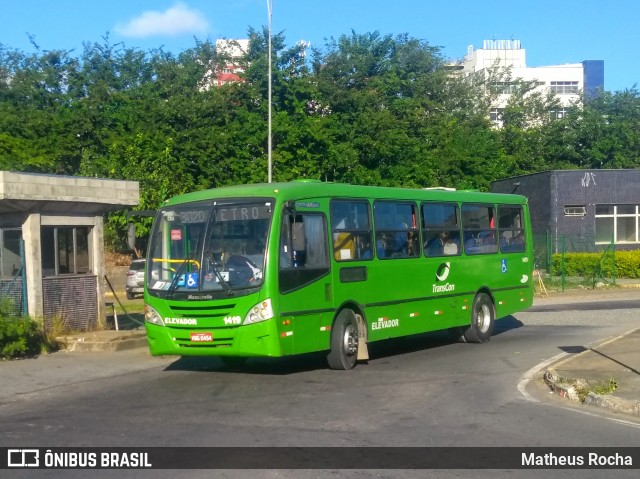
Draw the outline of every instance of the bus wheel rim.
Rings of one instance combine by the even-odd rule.
[[[478,329],[483,333],[487,331],[490,325],[491,321],[491,314],[488,306],[483,304],[478,307],[476,311],[476,324]]]
[[[345,330],[343,340],[343,345],[345,354],[349,356],[354,355],[357,351],[357,344],[358,342],[357,331],[355,327],[350,324]]]

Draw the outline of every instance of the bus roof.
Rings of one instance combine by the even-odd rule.
[[[166,206],[218,198],[276,197],[283,201],[292,200],[300,200],[324,197],[365,198],[407,200],[427,200],[501,203],[526,204],[528,199],[522,195],[469,191],[452,191],[448,189],[424,189],[354,185],[342,183],[323,182],[318,180],[298,180],[284,183],[265,183],[228,186],[188,193],[174,197],[166,201],[163,206]]]

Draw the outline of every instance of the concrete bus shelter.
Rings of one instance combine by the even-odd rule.
[[[21,313],[43,320],[45,327],[52,327],[54,321],[62,321],[66,327],[78,330],[87,330],[102,322],[105,315],[105,278],[103,215],[116,210],[127,209],[139,203],[139,182],[131,181],[22,173],[0,171],[0,298],[11,298]]]

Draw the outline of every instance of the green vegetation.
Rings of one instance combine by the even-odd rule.
[[[616,390],[618,386],[617,381],[613,378],[609,378],[609,380],[603,383],[599,383],[593,386],[592,392],[602,395],[606,394],[610,394]]]
[[[41,351],[43,336],[38,323],[27,317],[23,317],[16,314],[16,310],[11,301],[3,300],[0,304],[0,359],[12,359],[37,355]]]
[[[599,380],[588,380],[563,377],[555,377],[553,381],[559,384],[573,387],[575,391],[578,400],[583,404],[590,393],[601,395],[605,395],[613,393],[618,387],[617,381],[612,377],[605,381]]]
[[[614,276],[614,265],[615,267],[615,276],[627,278],[640,278],[640,250],[631,250],[629,251],[616,251],[615,255],[610,252],[605,255],[603,252],[596,252],[564,253],[564,271],[566,276],[579,276],[587,278],[596,276],[610,278]],[[551,271],[552,275],[561,275],[563,265],[562,254],[554,254],[552,257],[552,267]],[[613,259],[615,257],[615,263]]]
[[[532,93],[533,84],[523,82],[504,112],[504,129],[495,129],[489,120],[490,102],[496,91],[486,86],[510,80],[510,72],[497,70],[470,82],[452,75],[438,47],[406,35],[352,34],[333,39],[305,56],[299,46],[287,47],[282,33],[273,38],[273,162],[275,182],[305,177],[340,182],[413,187],[448,186],[486,190],[492,180],[554,168],[634,168],[640,166],[640,96],[636,87],[621,92],[605,93],[561,119],[551,120],[548,113],[556,106],[554,97]],[[81,53],[50,49],[27,54],[0,44],[0,170],[8,170],[138,180],[141,187],[140,209],[154,209],[166,198],[180,193],[225,185],[264,182],[267,178],[267,32],[249,29],[250,49],[243,62],[245,82],[207,89],[211,71],[230,62],[208,42],[196,42],[194,47],[176,55],[160,50],[145,52],[110,43],[107,36],[101,43],[86,43]],[[124,212],[115,212],[106,219],[105,232],[108,246],[117,250],[125,249],[126,229]],[[138,235],[146,237],[151,218],[139,220]]]
[[[589,393],[594,393],[600,395],[612,394],[617,388],[617,381],[613,378],[611,378],[605,382],[593,381],[580,381],[574,382],[576,391],[580,402],[584,402]]]

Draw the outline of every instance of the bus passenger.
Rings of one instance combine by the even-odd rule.
[[[371,247],[371,242],[369,237],[367,236],[362,236],[361,239],[360,243],[361,243],[359,250],[360,254],[360,259],[370,259],[373,257],[373,253]]]
[[[424,246],[425,254],[430,257],[442,256],[443,252],[443,246],[441,240],[439,236],[435,236],[429,239],[428,239]]]
[[[465,233],[465,240],[464,244],[465,252],[473,254],[478,252],[479,244],[478,239],[474,237],[472,233]]]
[[[457,243],[453,241],[453,240],[448,232],[442,232],[441,235],[441,240],[443,247],[443,255],[458,255],[458,247]]]

